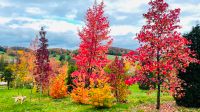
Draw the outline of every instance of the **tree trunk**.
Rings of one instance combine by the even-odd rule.
[[[39,102],[41,100],[42,92],[42,83],[40,79],[40,95]]]
[[[158,73],[158,82],[157,95],[157,102],[156,109],[160,110],[158,109],[160,109],[160,75]]]
[[[157,73],[158,71],[157,76],[158,85],[157,92],[157,102],[156,109],[159,110],[160,108],[160,83],[161,85],[160,76],[160,70],[159,66],[160,58],[160,49],[158,49],[157,52],[157,62],[158,64]]]
[[[7,86],[9,91],[10,84],[10,81],[7,81]]]

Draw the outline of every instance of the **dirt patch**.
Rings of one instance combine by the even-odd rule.
[[[138,106],[134,109],[135,111],[135,109],[140,112],[178,112],[178,111],[175,101],[171,101],[169,102],[165,102],[161,104],[161,107],[159,111],[156,109],[156,104],[145,104]]]

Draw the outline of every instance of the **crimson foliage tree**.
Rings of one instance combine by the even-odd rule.
[[[133,51],[128,54],[129,59],[133,61],[133,62],[137,61],[137,64],[142,67],[136,71],[136,75],[141,80],[151,73],[153,73],[153,77],[150,79],[157,84],[157,102],[156,109],[160,109],[160,94],[161,90],[169,92],[174,93],[176,87],[180,86],[181,80],[177,78],[178,69],[179,70],[185,71],[185,69],[189,64],[191,62],[195,62],[196,60],[189,56],[194,56],[193,52],[186,46],[190,43],[185,37],[184,39],[177,30],[181,28],[178,24],[180,20],[179,19],[180,9],[176,9],[172,10],[168,9],[168,4],[163,0],[153,0],[149,2],[150,7],[148,11],[144,16],[145,19],[147,19],[146,24],[142,28],[136,39],[138,39],[140,43],[140,47],[137,50],[137,56]]]
[[[128,85],[125,82],[129,77],[127,73],[126,72],[124,60],[123,58],[120,59],[116,56],[114,61],[109,65],[110,78],[109,82],[112,88],[112,90],[117,101],[118,102],[123,103],[127,102],[127,98],[129,93],[130,93],[128,89]]]
[[[40,35],[40,40],[39,38],[40,44],[39,42],[39,47],[36,51],[36,58],[35,65],[36,63],[35,70],[34,74],[35,80],[37,84],[40,88],[40,92],[44,92],[44,90],[47,90],[49,85],[49,81],[51,70],[49,63],[49,53],[47,48],[48,44],[47,45],[48,40],[45,38],[46,32],[43,28],[41,28]]]
[[[107,62],[108,62],[106,52],[107,54],[108,48],[111,44],[112,40],[109,35],[110,30],[109,29],[109,23],[107,19],[108,18],[104,16],[104,12],[103,7],[104,9],[104,3],[102,2],[99,4],[96,3],[96,1],[93,7],[88,9],[87,11],[86,18],[86,25],[80,32],[79,30],[79,34],[81,41],[78,52],[80,53],[75,57],[75,58],[79,73],[73,75],[81,75],[82,79],[85,83],[87,87],[89,84],[89,78],[97,76],[95,71],[101,70],[100,69],[105,66]]]

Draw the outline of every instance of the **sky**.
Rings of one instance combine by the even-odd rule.
[[[85,15],[88,8],[91,7],[95,0],[0,0],[0,46],[13,46],[28,47],[30,43],[35,37],[40,29],[41,26],[45,26],[45,30],[47,31],[47,37],[49,41],[49,47],[54,48],[77,49],[79,45],[80,40],[77,34],[77,30],[84,27]],[[104,0],[105,4],[105,14],[108,18],[110,22],[111,36],[114,40],[112,46],[131,49],[135,49],[139,46],[137,40],[134,39],[136,35],[140,30],[145,23],[145,19],[143,18],[142,14],[146,13],[149,7],[148,4],[149,0]],[[200,22],[200,0],[166,0],[169,5],[171,9],[177,8],[181,8],[180,25],[182,26],[181,33],[186,33],[191,31],[192,26],[194,26]],[[96,0],[99,2],[102,0]]]

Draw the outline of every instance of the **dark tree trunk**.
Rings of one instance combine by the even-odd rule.
[[[158,109],[160,109],[160,75],[158,73],[158,82],[157,95],[157,102],[156,109],[160,110]]]
[[[161,85],[160,76],[160,70],[159,65],[158,63],[157,73],[158,71],[157,76],[157,81],[158,85],[157,92],[157,102],[156,109],[159,110],[160,108],[160,83]],[[160,49],[158,49],[157,52],[157,63],[161,62],[160,61]]]
[[[10,86],[10,81],[8,79],[7,83],[8,91]]]

